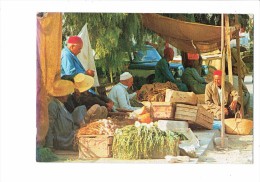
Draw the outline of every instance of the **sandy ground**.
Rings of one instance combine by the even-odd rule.
[[[216,148],[213,150],[207,150],[204,155],[200,157],[198,163],[210,163],[231,164],[252,164],[253,162],[253,135],[246,135],[242,136],[236,135],[225,135],[228,139],[228,147],[224,149],[220,149]]]
[[[254,162],[253,155],[253,138],[254,138],[253,134],[251,135],[230,135],[226,134],[225,136],[227,139],[227,145],[224,149],[220,149],[216,146],[214,150],[207,150],[204,155],[199,158],[199,162],[197,163],[209,163],[236,164],[251,164]],[[253,120],[253,79],[252,75],[248,75],[245,79],[245,83],[250,93],[250,103],[249,114],[246,118]]]

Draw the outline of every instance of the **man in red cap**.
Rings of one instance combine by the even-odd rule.
[[[78,36],[70,36],[67,42],[67,46],[62,50],[61,57],[61,78],[63,79],[67,79],[73,81],[73,77],[77,74],[79,73],[83,73],[86,74],[86,71],[81,63],[77,57],[78,54],[80,53],[83,46],[83,42],[81,38]]]
[[[213,74],[213,81],[209,83],[206,85],[205,94],[205,102],[214,113],[214,117],[218,119],[221,119],[221,112],[222,92],[221,87],[222,71],[220,70],[215,70]],[[239,101],[240,101],[238,93],[230,82],[225,81],[225,85],[224,102],[224,108],[225,118],[229,118],[234,117],[236,112],[239,110],[240,106]]]

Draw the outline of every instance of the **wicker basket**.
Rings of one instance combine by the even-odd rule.
[[[252,129],[253,129],[253,124],[252,120],[245,119],[239,118],[237,118],[237,114],[239,113],[236,113],[235,118],[233,118],[225,119],[225,130],[227,134],[242,135],[248,135],[250,134]]]

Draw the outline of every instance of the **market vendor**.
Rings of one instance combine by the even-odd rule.
[[[185,70],[182,76],[182,80],[187,86],[189,90],[190,91],[195,93],[196,94],[204,94],[205,92],[205,88],[207,83],[205,79],[199,75],[198,71],[197,70],[194,66],[194,62],[198,60],[188,60],[190,59],[186,60],[185,65],[184,63]]]
[[[113,105],[111,100],[102,97],[96,94],[94,94],[88,91],[93,85],[94,83],[94,78],[90,76],[86,75],[82,73],[79,73],[74,77],[75,91],[72,95],[69,96],[68,100],[65,104],[66,108],[71,112],[77,107],[81,105],[85,106],[87,110],[86,113],[85,118],[84,118],[86,123],[90,122],[91,120],[107,118],[108,110],[111,110]]]
[[[221,119],[221,106],[222,98],[221,87],[222,71],[220,70],[215,70],[213,74],[213,81],[211,82],[206,85],[205,94],[205,102],[214,114],[214,118]],[[230,82],[226,81],[225,82],[225,83],[224,104],[224,108],[225,118],[230,118],[235,117],[235,113],[240,109],[239,98],[238,91],[236,91]]]
[[[108,96],[114,103],[114,105],[113,110],[115,111],[118,109],[122,109],[132,111],[138,109],[140,109],[140,107],[135,107],[131,106],[130,102],[130,98],[131,99],[137,96],[138,92],[138,91],[135,92],[131,94],[128,93],[127,89],[129,89],[133,84],[133,76],[128,72],[124,72],[124,73],[120,75],[120,82],[114,86],[112,88]]]
[[[165,83],[168,81],[170,81],[177,85],[178,89],[181,91],[188,91],[188,89],[186,85],[180,81],[176,80],[173,75],[170,69],[169,62],[169,61],[173,60],[174,54],[174,52],[172,48],[168,47],[167,46],[164,50],[164,57],[156,64],[155,69],[155,82],[164,83]]]
[[[86,111],[86,106],[79,106],[74,109],[72,113],[68,112],[64,105],[67,100],[69,95],[74,92],[74,86],[73,82],[66,80],[57,80],[54,84],[52,91],[50,93],[53,97],[49,103],[48,107],[49,121],[49,126],[47,134],[45,140],[45,147],[53,149],[69,150],[73,150],[73,142],[75,133],[79,126],[85,123],[84,118]]]
[[[244,110],[244,114],[248,116],[248,113],[250,101],[250,94],[248,89],[243,80],[241,79],[242,88],[243,98],[242,96],[243,100]],[[232,76],[233,78],[233,85],[236,90],[240,89],[239,88],[238,83],[238,76],[234,75]],[[226,75],[225,80],[227,81],[229,80],[229,76],[227,72],[226,71]]]
[[[78,58],[77,57],[78,54],[80,53],[83,46],[83,42],[81,38],[78,36],[70,36],[68,39],[67,44],[68,45],[64,47],[61,54],[61,78],[67,80],[73,81],[74,76],[79,73],[82,73],[87,74],[87,70],[85,70],[85,69]]]

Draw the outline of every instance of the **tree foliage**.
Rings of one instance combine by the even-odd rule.
[[[141,14],[121,13],[64,13],[63,18],[63,41],[65,41],[67,36],[73,35],[77,35],[85,24],[87,22],[88,28],[89,36],[92,48],[95,50],[96,65],[100,66],[105,73],[109,69],[110,74],[120,72],[124,69],[125,64],[129,61],[131,53],[135,48],[136,46],[140,46],[143,41],[143,28],[141,25]]]

